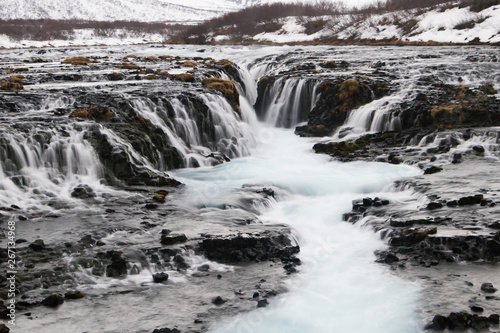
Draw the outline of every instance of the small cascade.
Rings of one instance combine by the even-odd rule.
[[[261,120],[272,126],[279,127],[291,128],[299,123],[307,120],[307,116],[314,106],[317,98],[317,86],[321,82],[315,79],[295,77],[297,78],[281,77],[265,88],[265,90],[259,94],[255,106],[257,114]]]
[[[59,129],[42,129],[38,127],[33,127],[25,133],[19,133],[4,132],[0,138],[0,187],[1,191],[0,198],[0,206],[9,206],[14,204],[20,206],[38,205],[38,200],[43,203],[49,202],[53,197],[66,201],[71,200],[71,193],[74,187],[80,184],[85,184],[95,188],[102,188],[100,181],[103,176],[102,166],[91,145],[84,138],[84,133],[69,126],[63,126]]]

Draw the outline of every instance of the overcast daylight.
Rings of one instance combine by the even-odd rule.
[[[0,333],[500,333],[500,45],[500,0],[345,0],[339,1],[245,0],[0,0],[0,313]]]

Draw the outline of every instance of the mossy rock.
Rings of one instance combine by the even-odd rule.
[[[0,84],[0,90],[9,91],[17,91],[22,90],[24,89],[23,84],[23,80],[24,76],[22,75],[14,75],[9,77],[8,81],[2,81]]]
[[[485,94],[489,95],[493,95],[497,94],[497,91],[496,91],[491,83],[487,83],[479,87],[479,90],[483,92]]]
[[[321,67],[330,69],[337,68],[337,65],[335,61],[328,61],[320,64]]]
[[[231,61],[227,59],[224,59],[217,61],[216,64],[222,66],[226,68],[232,68],[234,65],[235,64]]]
[[[202,80],[202,85],[207,88],[216,90],[222,93],[224,97],[228,100],[234,111],[241,115],[241,111],[239,103],[239,94],[234,83],[232,81],[220,79],[221,78],[210,77],[212,78],[207,78]]]
[[[186,67],[191,67],[195,68],[197,66],[196,63],[190,60],[187,60],[183,62],[182,65]]]
[[[184,74],[180,74],[174,75],[174,79],[183,82],[194,82],[195,80],[193,75],[188,73],[182,73]]]
[[[71,118],[81,118],[94,120],[99,121],[109,120],[115,117],[115,113],[106,107],[96,106],[89,106],[91,107],[77,109],[68,116]]]
[[[139,66],[135,64],[131,63],[125,63],[121,64],[118,64],[114,66],[121,69],[130,70],[141,70],[143,69]]]
[[[97,61],[95,60],[90,59],[86,57],[80,56],[76,57],[74,57],[66,59],[61,62],[63,64],[67,64],[83,66],[86,65],[93,63],[97,63]]]

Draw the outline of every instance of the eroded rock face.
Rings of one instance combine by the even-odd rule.
[[[232,236],[208,238],[203,240],[200,244],[200,251],[204,253],[209,259],[221,262],[226,262],[228,263],[235,262],[272,260],[277,259],[287,262],[296,260],[294,256],[299,252],[299,247],[293,245],[288,235],[278,232],[267,231],[262,233],[250,234],[244,234]]]

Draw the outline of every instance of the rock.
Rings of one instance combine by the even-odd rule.
[[[161,237],[160,241],[162,245],[174,245],[179,243],[183,243],[187,241],[188,240],[186,236],[183,234],[162,234]]]
[[[429,210],[432,210],[439,209],[444,207],[443,203],[437,202],[431,202],[427,205],[427,209]]]
[[[106,268],[106,275],[107,277],[116,278],[122,277],[127,275],[127,265],[126,261],[122,258],[121,252],[111,251],[111,264],[109,264]]]
[[[212,303],[215,305],[219,306],[227,302],[226,300],[222,299],[222,297],[221,296],[217,296],[216,298],[212,300]]]
[[[96,242],[92,237],[91,235],[87,235],[80,239],[80,243],[82,243],[85,247],[89,247],[93,246]]]
[[[469,205],[481,204],[481,202],[484,198],[485,197],[481,194],[472,196],[464,197],[463,197],[459,199],[458,203],[460,206]]]
[[[385,260],[385,263],[390,265],[391,264],[396,263],[394,262],[399,262],[399,258],[396,255],[389,253],[385,256],[384,262]]]
[[[96,195],[93,189],[89,186],[84,184],[81,184],[76,186],[73,190],[71,194],[72,197],[82,199],[94,198]]]
[[[431,323],[425,328],[437,330],[442,330],[446,329],[447,325],[447,319],[445,316],[439,315],[435,315]]]
[[[424,171],[424,175],[433,174],[440,172],[444,169],[443,168],[436,166],[432,166],[428,168]]]
[[[241,115],[241,111],[239,101],[239,94],[234,82],[229,80],[225,80],[218,78],[213,77],[209,78],[202,79],[202,85],[207,88],[216,90],[222,93],[222,94],[227,100],[232,107],[235,112],[239,115]]]
[[[476,153],[482,154],[485,153],[485,148],[482,146],[474,146],[473,149]]]
[[[156,283],[162,283],[167,281],[169,277],[170,276],[166,273],[162,272],[161,273],[157,273],[153,274],[153,282]]]
[[[85,294],[83,292],[79,291],[68,291],[70,292],[66,292],[64,297],[67,299],[71,300],[84,298],[85,296]]]
[[[8,327],[4,324],[0,324],[0,333],[8,333],[10,332],[10,328]]]
[[[201,242],[200,247],[201,252],[205,253],[208,259],[221,262],[261,261],[275,259],[280,259],[287,262],[290,261],[299,250],[299,246],[292,246],[291,241],[287,235],[281,232],[270,231],[266,231],[261,233],[246,234],[234,235],[223,237],[206,238]]]
[[[483,312],[484,310],[484,308],[474,305],[470,306],[471,311],[476,312]]]
[[[41,239],[37,239],[32,243],[28,246],[34,251],[38,251],[37,252],[41,251],[45,249],[45,245],[43,240]]]
[[[495,222],[489,225],[488,227],[494,229],[500,230],[500,221],[496,221],[498,222]]]
[[[488,328],[490,325],[489,319],[488,318],[483,316],[473,315],[472,318],[471,322],[470,327],[475,330],[478,331]]]
[[[497,290],[493,285],[492,283],[483,283],[481,286],[481,290],[484,292],[491,293],[495,293]]]
[[[493,314],[491,315],[490,315],[488,319],[489,319],[490,323],[497,325],[500,323],[500,316],[497,314]]]
[[[48,307],[56,307],[64,303],[64,298],[60,295],[56,294],[52,294],[44,299],[45,300],[42,300],[41,304]]]
[[[257,306],[259,308],[263,308],[268,306],[269,304],[268,300],[266,299],[261,299],[263,300],[259,300]]]
[[[453,164],[457,164],[462,162],[462,154],[456,153],[453,156],[452,162]]]
[[[166,328],[162,328],[160,329],[156,329],[152,332],[155,333],[182,333],[179,330],[174,328],[175,329]]]
[[[471,323],[472,316],[469,314],[465,312],[461,312],[459,313],[451,313],[447,318],[447,323],[449,328],[453,330],[456,329],[464,329],[470,327]]]

